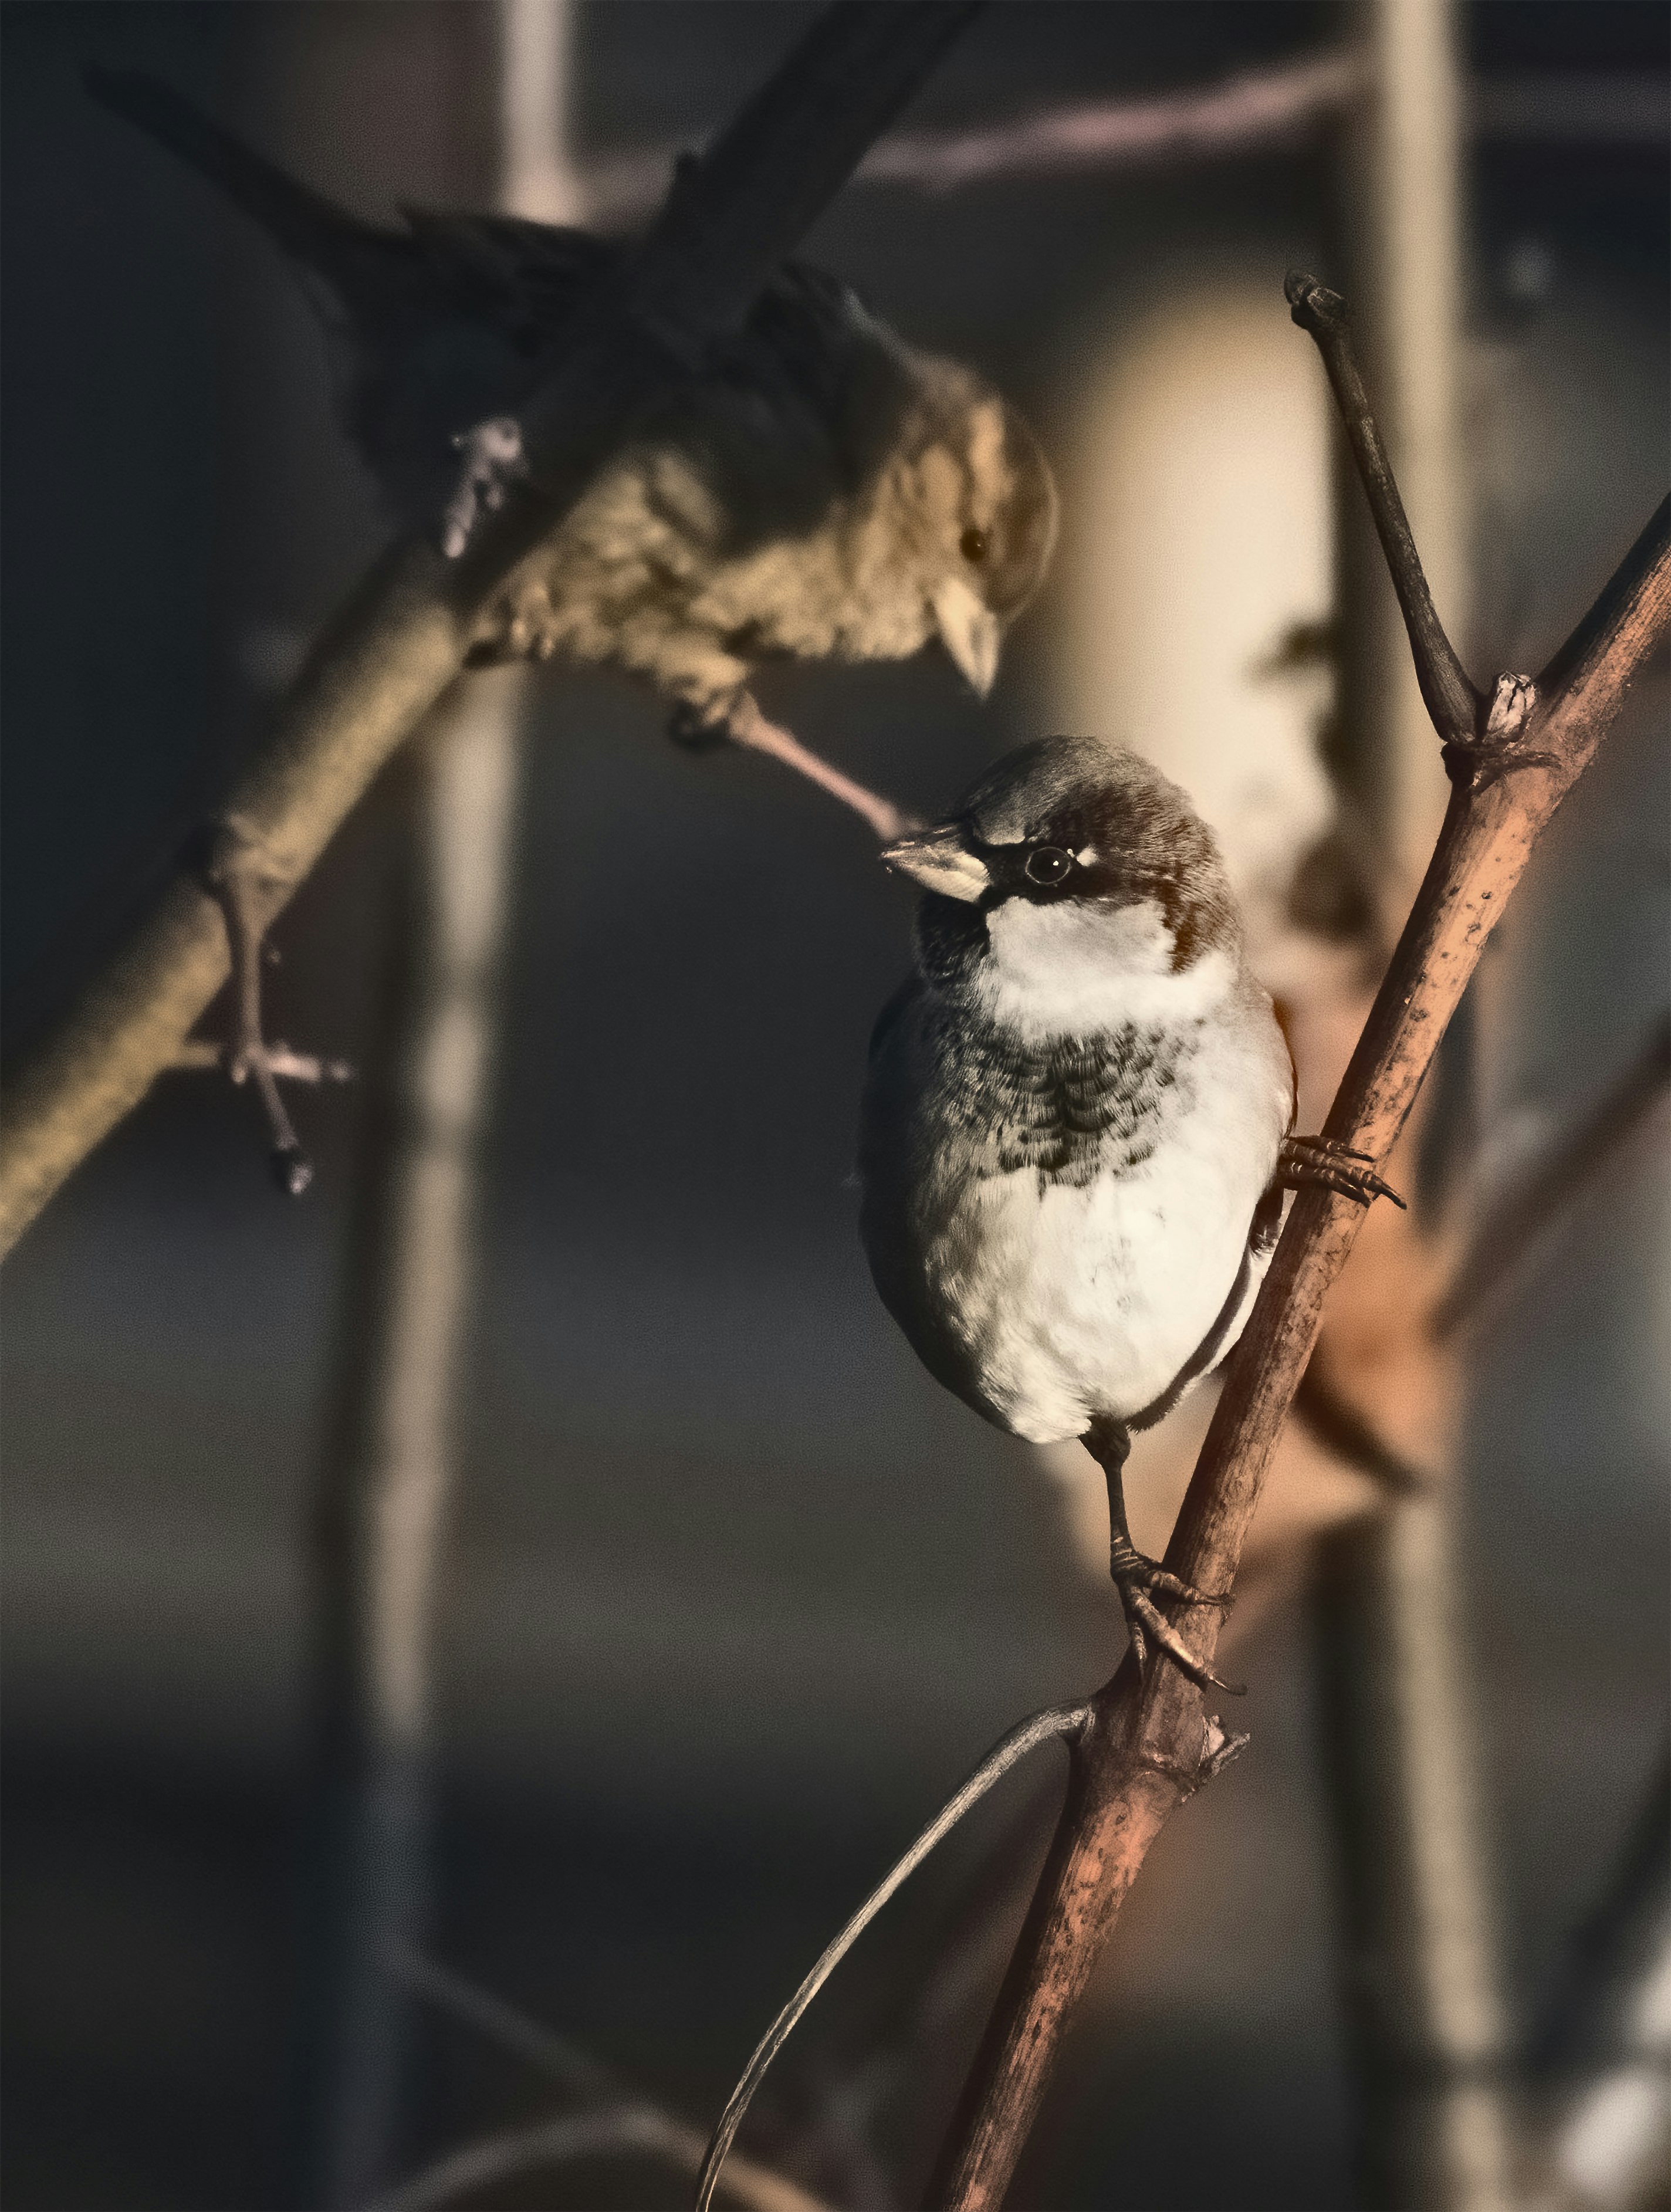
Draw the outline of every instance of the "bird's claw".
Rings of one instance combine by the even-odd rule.
[[[1151,1592],[1197,1604],[1227,1609],[1230,1601],[1227,1596],[1203,1592],[1191,1586],[1128,1544],[1116,1541],[1111,1549],[1110,1572],[1120,1596],[1131,1644],[1141,1672],[1148,1673],[1151,1645],[1166,1655],[1196,1686],[1217,1688],[1230,1695],[1245,1695],[1245,1686],[1224,1681],[1194,1656],[1154,1602]]]
[[[1349,1197],[1367,1206],[1377,1196],[1388,1198],[1401,1210],[1407,1210],[1406,1200],[1375,1172],[1370,1157],[1338,1145],[1322,1137],[1285,1137],[1279,1148],[1278,1182],[1295,1189],[1306,1183],[1316,1184]]]

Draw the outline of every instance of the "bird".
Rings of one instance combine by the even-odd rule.
[[[1134,1548],[1127,1520],[1122,1476],[1133,1433],[1160,1421],[1236,1345],[1270,1261],[1288,1186],[1316,1180],[1361,1200],[1395,1195],[1358,1155],[1291,1133],[1297,1095],[1292,1062],[1270,997],[1250,970],[1237,907],[1217,842],[1182,790],[1134,750],[1091,738],[1058,736],[1027,743],[1000,758],[945,818],[884,848],[884,864],[922,888],[914,927],[915,971],[883,1010],[872,1038],[859,1136],[860,1231],[877,1291],[930,1374],[994,1425],[1037,1444],[1079,1438],[1104,1472],[1109,1499],[1111,1571],[1140,1668],[1158,1649],[1200,1685],[1236,1690],[1196,1660],[1155,1601],[1217,1603]]]
[[[760,714],[748,686],[763,661],[905,659],[937,640],[980,696],[992,687],[1005,628],[1037,589],[1054,542],[1058,498],[1046,457],[1019,414],[974,369],[911,347],[833,275],[796,262],[781,267],[742,324],[653,403],[629,440],[483,610],[473,661],[528,658],[619,669],[649,684],[673,708],[672,733],[695,746],[733,737],[808,768],[808,756]],[[515,412],[561,361],[578,305],[622,269],[628,248],[580,230],[498,215],[403,211],[404,230],[365,222],[266,161],[169,85],[143,73],[94,65],[84,73],[90,93],[220,186],[290,258],[324,325],[337,416],[397,519],[413,526],[446,514],[446,549],[456,553],[521,462]],[[886,835],[902,825],[884,801],[866,812]]]

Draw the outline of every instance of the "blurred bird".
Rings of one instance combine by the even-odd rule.
[[[473,659],[551,658],[627,670],[675,703],[674,733],[691,743],[730,737],[785,756],[854,804],[856,789],[764,721],[746,689],[755,666],[771,659],[902,659],[937,639],[981,696],[994,680],[1003,628],[1039,585],[1054,540],[1057,501],[1048,468],[1025,424],[980,377],[954,362],[913,350],[832,276],[791,264],[768,285],[743,326],[652,407],[635,434],[486,610]],[[366,224],[281,172],[163,83],[138,73],[89,68],[93,94],[221,185],[292,258],[325,326],[339,416],[397,516],[410,526],[447,514],[447,546],[455,552],[520,460],[515,411],[559,362],[576,305],[622,265],[623,248],[578,231],[497,216],[404,214],[404,232]],[[885,836],[903,825],[885,801],[862,807]]]
[[[1109,1497],[1112,1571],[1140,1664],[1152,1642],[1198,1682],[1230,1689],[1197,1662],[1153,1601],[1156,1595],[1214,1603],[1133,1548],[1127,1523],[1121,1475],[1133,1431],[1152,1425],[1225,1356],[1238,1339],[1277,1237],[1284,1183],[1313,1179],[1364,1200],[1387,1189],[1356,1158],[1316,1140],[1286,1137],[1294,1109],[1294,1072],[1269,998],[1246,966],[1241,922],[1214,840],[1181,790],[1133,752],[1088,739],[1057,738],[1026,744],[1000,761],[945,822],[888,847],[884,861],[925,887],[916,925],[917,972],[884,1010],[872,1038],[861,1129],[862,1236],[878,1291],[932,1374],[991,1422],[1031,1442],[1080,1438],[1104,1469]]]

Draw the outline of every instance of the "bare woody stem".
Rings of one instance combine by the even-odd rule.
[[[1481,702],[1437,617],[1388,458],[1357,362],[1344,299],[1309,276],[1291,272],[1284,285],[1294,322],[1314,338],[1322,355],[1403,616],[1424,703],[1443,743],[1464,744],[1474,735]]]
[[[1449,1018],[1544,826],[1599,746],[1645,659],[1671,629],[1671,501],[1661,507],[1541,683],[1509,758],[1516,772],[1456,783],[1434,856],[1325,1127],[1328,1138],[1379,1162],[1399,1134]],[[929,2194],[929,2203],[960,2212],[997,2212],[1038,2110],[1065,2031],[1155,1836],[1200,1781],[1206,1721],[1200,1692],[1174,1667],[1154,1668],[1145,1683],[1129,1660],[1095,1699],[1093,1723],[1073,1749],[1069,1792],[1052,1848]],[[1354,1201],[1315,1186],[1300,1190],[1228,1378],[1164,1559],[1172,1573],[1205,1590],[1229,1591],[1277,1438],[1316,1337],[1324,1296],[1350,1251],[1363,1215]],[[1344,412],[1403,604],[1436,726],[1448,744],[1466,744],[1474,732],[1473,693],[1434,616],[1352,353],[1344,319],[1329,311],[1316,334]],[[1182,1607],[1178,1623],[1192,1649],[1212,1662],[1221,1621],[1214,1607]]]
[[[523,411],[529,480],[462,560],[450,562],[424,537],[402,540],[376,565],[312,654],[266,744],[226,803],[248,833],[265,889],[264,919],[278,914],[385,762],[459,675],[482,611],[520,560],[572,505],[652,398],[701,358],[706,343],[738,323],[767,280],[981,5],[981,0],[836,0],[702,159],[683,169],[660,215],[617,286],[602,291],[578,318],[562,365]],[[6,1251],[75,1167],[143,1097],[228,976],[226,930],[208,888],[183,867],[108,967],[94,979],[10,1080],[0,1111],[0,1252]]]

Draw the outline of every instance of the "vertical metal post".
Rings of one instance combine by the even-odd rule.
[[[1346,1997],[1362,2100],[1361,2167],[1364,2203],[1384,2212],[1504,2212],[1514,2201],[1508,2021],[1501,1991],[1455,1542],[1455,1498],[1449,1486],[1333,1536],[1321,1549],[1316,1617],[1322,1704],[1339,1822],[1350,1956]],[[1467,635],[1467,475],[1460,395],[1463,155],[1455,0],[1364,0],[1358,20],[1372,62],[1374,89],[1342,147],[1343,283],[1362,335],[1377,410],[1441,615],[1454,637]],[[1438,745],[1417,690],[1407,643],[1360,495],[1343,468],[1338,539],[1342,636],[1340,716],[1347,774],[1379,836],[1389,903],[1401,913],[1430,853],[1447,796]]]
[[[373,1112],[378,1139],[352,1273],[337,1437],[322,1484],[316,1551],[321,1774],[318,1970],[305,2063],[305,2200],[334,2209],[362,2204],[389,2185],[397,2151],[408,2033],[407,2000],[389,1961],[421,1941],[431,1900],[435,1607],[475,1283],[483,1140],[495,1054],[501,952],[509,908],[526,673],[517,669],[465,679],[437,709],[408,767],[412,841],[392,1040]],[[575,212],[565,131],[573,9],[569,0],[501,0],[495,13],[497,200],[508,211],[558,220]]]

